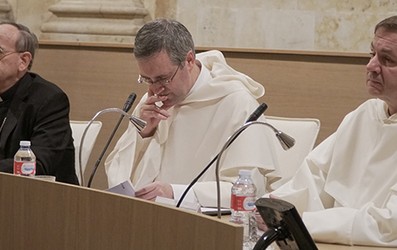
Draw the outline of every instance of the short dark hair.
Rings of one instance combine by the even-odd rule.
[[[391,16],[379,22],[375,27],[374,32],[381,28],[385,29],[386,31],[393,32],[397,32],[397,16]]]
[[[29,71],[31,68],[33,63],[34,55],[35,57],[35,52],[38,47],[38,40],[35,34],[30,31],[29,28],[21,24],[10,21],[2,21],[4,22],[0,22],[0,25],[4,25],[6,24],[11,25],[15,27],[19,30],[19,37],[18,37],[16,42],[15,47],[18,52],[24,52],[28,51],[32,55],[32,59],[28,67]]]
[[[178,21],[169,19],[156,19],[144,25],[138,32],[135,39],[134,50],[134,54],[137,59],[147,58],[162,51],[165,51],[175,65],[181,64],[185,61],[187,53],[191,50],[195,56],[194,42],[192,36],[186,27]]]

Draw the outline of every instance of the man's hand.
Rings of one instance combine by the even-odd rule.
[[[149,89],[148,93],[148,97],[146,101],[142,106],[140,112],[140,118],[146,121],[147,123],[146,128],[140,132],[142,133],[140,133],[142,137],[148,137],[153,135],[158,125],[161,120],[165,120],[170,116],[167,110],[158,106],[156,103],[161,102],[166,100],[168,98],[165,96],[160,96],[156,94],[155,94]]]
[[[157,196],[165,197],[166,198],[173,199],[173,190],[171,185],[170,184],[156,181],[138,190],[137,190],[135,194],[137,198],[141,198],[146,200],[150,200],[154,201],[155,200]]]

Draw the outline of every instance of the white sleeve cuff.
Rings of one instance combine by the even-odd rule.
[[[198,201],[192,189],[190,189],[184,198],[182,202],[181,206],[185,206],[190,207],[193,205],[198,204]],[[171,184],[173,191],[174,200],[178,203],[182,195],[188,186],[189,185]]]

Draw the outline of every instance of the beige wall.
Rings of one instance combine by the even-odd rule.
[[[51,16],[51,13],[47,9],[52,5],[60,0],[7,0],[12,7],[13,15],[16,21],[25,24],[37,34],[41,33],[40,32],[40,28],[41,24]]]
[[[344,116],[368,98],[364,85],[365,81],[365,65],[368,60],[367,56],[358,55],[318,54],[285,53],[274,51],[253,51],[223,50],[227,61],[233,67],[249,75],[266,87],[266,94],[259,101],[268,104],[267,115],[291,117],[314,117],[320,119],[321,125],[318,141],[322,140],[333,132]],[[136,80],[139,72],[136,62],[131,53],[131,47],[122,48],[86,46],[76,46],[65,44],[42,44],[32,69],[45,78],[58,84],[68,94],[71,104],[71,120],[89,120],[100,110],[111,107],[122,107],[127,97],[132,92],[136,92],[138,101],[146,90],[145,86],[137,84]],[[99,156],[118,119],[119,114],[113,113],[103,115],[97,119],[102,121],[103,125],[86,170],[86,183],[96,160]],[[103,159],[93,186],[106,189],[107,185],[103,164],[107,154]],[[125,129],[128,122],[124,121],[121,126],[107,153],[113,148],[115,143]]]
[[[352,0],[348,1],[330,0],[241,0],[142,0],[145,7],[149,12],[147,19],[151,19],[155,17],[164,16],[178,19],[190,29],[196,41],[197,46],[203,47],[230,47],[320,51],[333,51],[368,52],[373,27],[380,19],[396,13],[397,7],[397,0]],[[24,23],[31,27],[36,33],[40,32],[41,23],[45,22],[51,15],[47,8],[61,0],[37,0],[33,1],[21,0],[8,0],[12,7],[17,21]]]
[[[334,0],[315,1],[311,0],[180,0],[142,0],[149,12],[147,19],[163,15],[177,19],[184,23],[191,31],[198,47],[214,48],[231,47],[261,47],[267,49],[281,49],[275,52],[258,52],[226,53],[226,57],[231,66],[264,84],[267,91],[264,101],[269,104],[269,115],[297,117],[315,117],[323,121],[319,137],[319,142],[333,132],[343,116],[367,98],[364,87],[366,55],[359,53],[351,57],[341,53],[311,53],[307,51],[337,51],[368,52],[374,24],[384,17],[389,16],[397,6],[397,1],[367,0],[338,1]],[[42,41],[33,69],[47,79],[56,83],[64,89],[70,98],[71,104],[71,118],[75,120],[84,120],[91,119],[95,112],[107,107],[121,107],[130,91],[137,91],[139,99],[143,92],[135,83],[138,73],[131,51],[131,45],[116,43],[108,46],[91,44],[88,48],[78,43]],[[40,35],[41,24],[47,21],[50,15],[47,8],[61,0],[7,0],[12,6],[16,20],[27,25]],[[115,120],[109,117],[104,123],[104,127],[98,142],[98,148],[94,152],[90,160],[96,159],[110,132]],[[102,166],[95,187],[105,188],[107,184]],[[283,50],[306,50],[306,52],[294,52],[290,55]],[[51,46],[52,42],[62,45]]]
[[[203,0],[198,4],[194,0],[180,0],[178,4],[177,18],[183,22],[192,30],[198,44],[202,46],[241,47],[249,47],[273,49],[329,51],[367,52],[375,23],[387,16],[395,14],[397,7],[397,1],[393,0],[388,1],[382,0],[352,0],[348,1],[334,0],[248,0],[220,0],[216,1],[208,0]],[[195,4],[201,6],[195,9]],[[196,17],[192,18],[193,12]]]

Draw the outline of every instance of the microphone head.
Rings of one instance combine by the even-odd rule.
[[[137,95],[135,93],[131,93],[127,99],[124,105],[123,110],[123,111],[127,112],[131,109],[132,105],[133,104],[135,100]]]
[[[265,112],[268,107],[266,103],[261,103],[263,104],[260,104],[257,108],[249,117],[246,121],[246,123],[249,122],[255,121]]]
[[[289,149],[295,145],[295,139],[288,135],[280,131],[277,131],[276,133],[276,137],[277,137],[281,145],[284,150],[288,150]]]
[[[147,123],[143,120],[139,118],[134,116],[130,116],[129,119],[134,126],[135,126],[138,131],[139,132],[140,132],[145,128]]]

